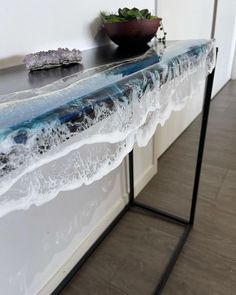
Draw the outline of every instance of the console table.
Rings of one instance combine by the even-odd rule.
[[[19,209],[26,209],[33,204],[39,205],[51,200],[62,190],[91,183],[107,174],[118,166],[127,155],[129,160],[129,198],[126,205],[120,213],[56,289],[53,294],[58,294],[96,248],[130,208],[138,207],[153,214],[158,218],[163,218],[168,222],[172,222],[184,227],[184,231],[169,260],[153,294],[160,294],[182,249],[193,226],[207,125],[214,74],[216,52],[213,40],[189,40],[187,41],[171,41],[164,44],[154,42],[151,46],[135,52],[129,52],[109,46],[84,52],[82,65],[27,73],[23,66],[8,69],[0,71],[0,216]],[[136,142],[140,146],[145,146],[153,135],[158,124],[163,125],[173,111],[181,110],[197,89],[203,85],[207,76],[207,80],[203,110],[203,114],[193,190],[190,216],[188,220],[168,213],[139,202],[134,199],[134,176],[133,147]],[[62,166],[52,175],[45,175],[41,169],[45,163],[66,157],[69,153],[73,153],[73,160],[63,162]],[[103,143],[103,149],[96,158],[89,150],[89,146],[95,143]],[[86,153],[80,153],[86,146]],[[109,148],[105,143],[110,143]]]

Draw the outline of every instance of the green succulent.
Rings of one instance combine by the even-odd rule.
[[[126,8],[119,8],[118,13],[119,14],[109,14],[105,12],[101,12],[101,17],[103,22],[106,23],[114,23],[127,21],[134,20],[138,20],[153,19],[157,18],[156,16],[152,16],[148,9],[144,9],[140,10],[139,9],[135,7],[131,9],[124,7]]]

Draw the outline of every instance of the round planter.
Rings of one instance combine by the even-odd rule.
[[[143,20],[132,20],[124,22],[112,23],[104,23],[103,26],[107,34],[113,42],[120,46],[125,47],[133,47],[142,46],[148,43],[155,35],[160,25],[161,18],[155,18],[157,19]]]

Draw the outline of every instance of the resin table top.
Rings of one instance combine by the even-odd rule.
[[[162,60],[168,58],[167,49],[164,50],[164,44],[157,42],[136,50],[122,49],[112,44],[92,49],[86,50],[82,52],[83,59],[80,64],[71,65],[67,67],[59,67],[47,70],[29,72],[24,65],[21,65],[0,70],[0,96],[6,94],[14,92],[42,87],[57,80],[84,70],[95,67],[115,62],[118,62],[130,58],[134,58],[140,56],[152,48],[156,51],[158,46],[160,51],[167,51],[163,55]],[[171,47],[174,55],[175,48],[174,44],[179,45],[176,47],[182,47],[183,51],[192,47],[190,46],[199,46],[210,41],[204,40],[189,40],[187,41],[166,41],[166,49],[168,46],[168,52]]]
[[[140,81],[140,73],[147,68],[154,66],[152,70],[159,72],[160,83],[164,84],[168,78],[165,74],[166,68],[169,76],[171,74],[178,75],[182,73],[174,73],[174,71],[179,70],[189,61],[191,57],[195,58],[200,57],[207,49],[210,43],[202,41],[187,41],[183,42],[170,43],[165,50],[161,49],[161,43],[149,50],[145,53],[127,60],[119,59],[117,52],[107,47],[98,50],[86,51],[84,63],[88,69],[95,64],[96,66],[89,70],[82,70],[83,64],[68,68],[63,68],[34,72],[28,74],[28,80],[25,71],[20,68],[10,69],[3,71],[0,76],[1,85],[0,89],[7,91],[7,94],[0,96],[0,140],[4,138],[9,132],[24,128],[31,128],[33,123],[38,123],[49,119],[49,111],[53,121],[56,115],[63,124],[76,116],[69,118],[69,113],[73,113],[76,107],[76,115],[78,117],[78,111],[89,113],[93,112],[95,104],[103,102],[109,103],[111,96],[123,96],[124,88],[127,92],[127,83],[130,76],[133,81]],[[187,60],[181,62],[181,58],[187,58]],[[68,72],[75,73],[69,76]],[[114,55],[116,62],[114,65]],[[64,77],[58,81],[61,76]],[[14,89],[15,93],[11,94]],[[180,57],[180,60],[175,59]],[[109,65],[109,60],[112,61]]]
[[[215,67],[215,49],[213,40],[168,41],[165,46],[161,43],[155,43],[139,52],[125,52],[113,46],[107,46],[83,52],[82,64],[28,73],[23,66],[14,67],[0,71],[0,216],[10,210],[6,205],[9,201],[12,208],[26,208],[32,203],[39,204],[47,201],[56,196],[60,191],[90,183],[102,177],[117,167],[125,156],[133,148],[134,142],[141,146],[145,146],[155,132],[157,124],[163,124],[172,112],[182,109],[195,90],[202,85],[206,76]],[[44,171],[46,166],[60,160],[63,161],[58,168],[48,175]],[[93,144],[100,146],[93,152]],[[25,203],[20,202],[19,198],[24,198]],[[5,209],[1,207],[1,201],[5,205]]]
[[[125,59],[139,56],[143,54],[151,48],[148,45],[143,48],[136,50],[129,51],[127,50],[123,50],[116,46],[112,44],[108,45],[99,47],[92,49],[86,50],[82,52],[83,59],[80,64],[77,64],[44,70],[29,72],[24,65],[21,65],[0,70],[0,95],[25,90],[33,89],[41,87],[51,83],[57,80],[65,77],[79,72],[91,68],[114,62],[120,62]]]

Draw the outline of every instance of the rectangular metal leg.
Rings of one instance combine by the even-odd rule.
[[[131,206],[135,206],[144,210],[150,212],[156,216],[156,217],[164,219],[170,222],[179,224],[185,226],[184,231],[179,240],[157,284],[154,294],[156,295],[160,294],[165,285],[182,250],[190,232],[193,226],[196,208],[198,192],[201,170],[204,148],[207,128],[209,112],[210,107],[212,90],[214,78],[214,74],[215,70],[207,77],[207,79],[203,106],[202,119],[198,151],[195,173],[191,203],[190,216],[188,220],[182,218],[159,209],[134,200],[134,188],[132,187],[134,183],[133,176],[133,167],[130,165],[133,165],[133,151],[130,152],[129,157],[129,172],[130,189],[130,194]]]

